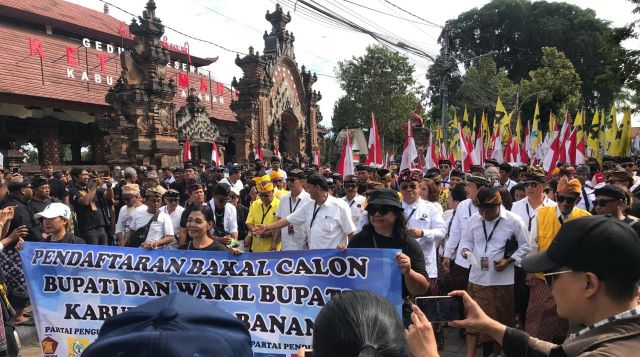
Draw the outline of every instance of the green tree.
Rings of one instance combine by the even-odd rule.
[[[407,121],[410,114],[414,109],[418,100],[417,95],[421,89],[416,83],[413,77],[414,69],[406,57],[380,46],[368,46],[364,55],[350,60],[339,62],[336,72],[341,88],[347,93],[336,102],[332,122],[332,129],[336,135],[342,128],[368,128],[370,124],[371,112],[375,113],[376,120],[383,145],[388,147],[394,144],[398,145],[404,138],[400,124]]]
[[[563,53],[554,48],[544,47],[542,51],[541,67],[529,72],[529,79],[523,79],[520,85],[521,91],[520,95],[525,96],[536,93],[541,107],[547,111],[552,111],[558,115],[563,115],[565,111],[569,110],[575,112],[579,107],[581,95],[581,86],[582,82],[573,65],[566,57]],[[529,105],[534,105],[536,101],[531,101]]]
[[[451,56],[469,67],[471,63],[470,59],[494,51],[498,52],[496,59],[497,67],[506,69],[509,78],[515,83],[525,79],[530,72],[541,65],[543,57],[542,47],[554,47],[565,54],[572,63],[582,81],[581,88],[582,105],[588,110],[610,105],[623,84],[619,78],[613,78],[606,84],[598,79],[608,72],[607,64],[613,60],[611,51],[602,51],[606,40],[614,31],[608,22],[597,18],[594,11],[565,3],[557,2],[518,0],[494,0],[480,8],[475,8],[461,14],[455,19],[448,21],[441,35],[441,41],[447,38]],[[526,113],[525,118],[533,115]]]
[[[497,68],[496,63],[491,57],[482,57],[468,69],[463,78],[463,81],[456,94],[452,103],[461,113],[466,105],[470,113],[474,113],[480,115],[481,112],[492,113],[495,111],[497,95],[501,98],[504,104],[507,108],[511,107],[517,88],[517,87],[508,77],[507,71],[502,68]]]

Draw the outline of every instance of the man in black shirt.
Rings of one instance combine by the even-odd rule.
[[[41,241],[41,237],[36,227],[34,219],[34,214],[28,206],[28,202],[31,198],[33,194],[31,183],[27,180],[24,180],[20,182],[13,181],[8,184],[8,194],[4,200],[0,203],[0,209],[11,206],[15,206],[13,219],[10,222],[8,232],[12,232],[17,228],[24,225],[28,229],[28,233],[24,240],[31,241]]]
[[[93,244],[106,245],[108,240],[107,231],[107,220],[104,214],[103,208],[107,204],[107,200],[113,200],[112,182],[110,177],[90,177],[89,173],[85,168],[75,167],[71,169],[71,176],[73,181],[68,187],[70,195],[70,200],[75,210],[78,223],[77,231],[79,236],[85,240],[88,244]],[[106,190],[101,187],[106,184]]]
[[[31,199],[29,200],[28,205],[31,212],[34,213],[43,212],[46,207],[53,202],[49,196],[50,192],[48,181],[44,178],[38,178],[31,181],[33,194]],[[44,238],[46,235],[44,228],[41,222],[35,222],[38,234]]]
[[[47,180],[49,187],[50,192],[49,196],[54,199],[58,202],[64,203],[68,205],[69,199],[69,194],[63,182],[59,179],[53,176],[54,171],[51,162],[47,161],[44,161],[41,167],[41,172],[43,177]]]

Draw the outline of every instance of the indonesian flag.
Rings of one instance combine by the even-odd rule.
[[[337,170],[344,178],[348,175],[355,175],[355,165],[353,161],[353,154],[349,136],[349,131],[350,130],[346,129],[346,137]]]
[[[318,167],[322,166],[321,164],[320,155],[320,151],[318,147],[314,148],[313,159],[314,164],[318,166]],[[278,154],[279,156],[279,152],[278,150]]]
[[[560,135],[556,132],[553,138],[549,148],[546,153],[542,161],[543,168],[547,173],[547,178],[550,178],[552,172],[555,168],[561,151],[565,151],[565,148],[560,146]]]
[[[212,145],[211,160],[213,164],[217,165],[221,165],[222,163],[219,162],[219,159],[217,146],[215,142],[213,142]]]
[[[471,155],[472,149],[470,144],[472,140],[467,141],[465,137],[464,132],[460,124],[459,124],[458,128],[460,135],[460,142],[459,142],[463,172],[468,172],[472,164],[472,159]]]
[[[371,115],[372,119],[371,123],[371,127],[369,132],[368,149],[369,147],[366,163],[367,164],[372,167],[383,167],[382,152],[377,126],[375,119],[374,113],[372,111]]]
[[[568,142],[570,138],[572,132],[570,127],[571,123],[571,117],[568,111],[567,111],[564,122],[560,131],[559,138],[559,149],[563,149],[565,150],[560,150],[558,160],[560,162],[568,162],[570,159]]]
[[[485,153],[484,144],[484,140],[482,132],[481,127],[478,127],[477,133],[474,147],[472,153],[472,160],[474,165],[484,166]]]
[[[256,154],[258,159],[261,159],[259,160],[264,161],[264,157],[262,148],[258,148]]]
[[[191,152],[190,140],[187,137],[183,148],[183,162],[188,161],[192,159]]]
[[[274,148],[274,157],[276,157],[280,159],[281,161],[282,157],[278,148]]]
[[[431,168],[438,167],[438,160],[436,156],[434,143],[433,140],[432,134],[430,134],[430,136],[429,140],[430,140],[426,155],[425,156],[425,165],[427,169]]]
[[[402,157],[400,168],[400,173],[405,169],[413,169],[413,162],[418,156],[416,147],[412,132],[411,122],[409,119],[407,129],[407,136],[405,140]]]
[[[518,164],[522,164],[521,157],[521,151],[519,143],[515,140],[513,140],[512,145],[512,157],[514,162]]]
[[[530,161],[530,157],[534,155],[532,148],[532,139],[530,135],[530,124],[528,121],[525,133],[524,149],[521,152],[521,159],[522,163],[527,163]]]
[[[581,165],[586,163],[585,158],[586,149],[585,146],[585,141],[584,137],[577,143],[576,147],[575,164],[576,165]]]
[[[512,153],[513,149],[513,139],[510,132],[509,133],[509,137],[508,135],[507,143],[505,146],[504,158],[504,162],[514,162]]]
[[[504,161],[502,145],[500,138],[500,129],[498,126],[497,129],[494,134],[492,138],[493,144],[492,143],[492,148],[491,159],[493,159],[500,163]]]
[[[389,168],[391,164],[391,163],[394,159],[394,154],[392,151],[388,151],[385,157],[385,168]]]

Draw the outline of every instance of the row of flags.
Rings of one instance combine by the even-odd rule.
[[[217,145],[214,141],[212,143],[211,162],[215,165],[223,165],[222,160],[219,155]],[[183,148],[183,152],[182,156],[183,162],[186,161],[192,160],[191,145],[188,137],[185,141]]]

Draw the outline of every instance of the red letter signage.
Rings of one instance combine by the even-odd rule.
[[[71,47],[67,46],[66,48],[66,52],[67,64],[75,66],[79,65],[79,63],[77,57],[77,50],[75,47]]]
[[[29,37],[29,42],[30,56],[34,56],[37,52],[41,59],[44,59],[44,54],[40,46],[42,45],[43,41],[43,39],[37,39],[37,40],[32,37]]]
[[[104,53],[98,53],[97,56],[100,62],[100,69],[103,74],[105,70],[105,62],[108,55]]]
[[[188,74],[186,73],[178,73],[178,81],[179,87],[186,88],[190,87],[189,86],[189,81]]]
[[[208,91],[208,86],[206,81],[204,80],[206,79],[201,78],[200,83],[200,91],[204,91],[204,92]]]

